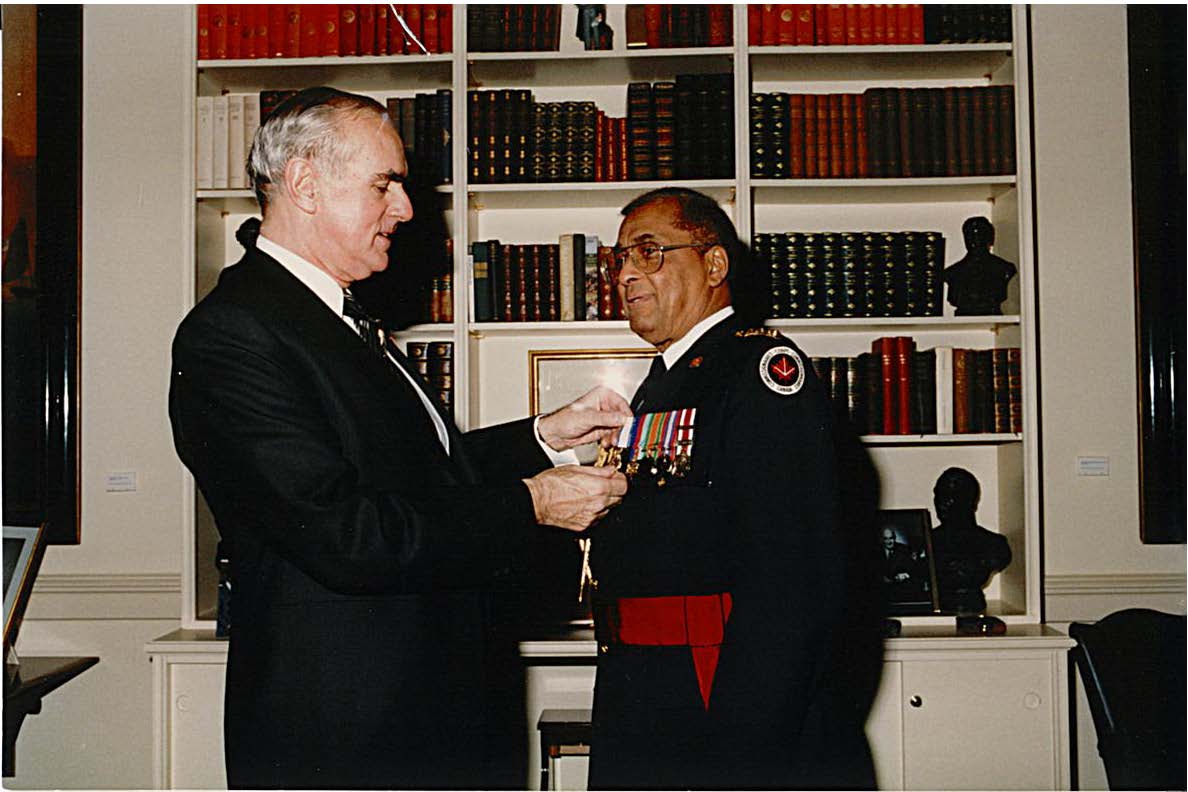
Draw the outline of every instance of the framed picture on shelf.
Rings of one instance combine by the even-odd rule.
[[[574,400],[598,385],[605,385],[629,399],[647,374],[656,351],[650,349],[589,349],[585,350],[529,350],[529,414],[552,411]]]
[[[3,525],[3,585],[4,619],[3,645],[6,657],[8,648],[13,646],[44,550],[44,526],[13,526]]]
[[[877,516],[881,545],[881,576],[886,590],[888,615],[926,615],[939,613],[940,607],[936,584],[936,575],[931,542],[931,521],[928,509],[893,509],[877,511]]]

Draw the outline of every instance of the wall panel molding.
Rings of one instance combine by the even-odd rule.
[[[146,620],[177,619],[180,612],[181,574],[162,574],[42,574],[36,580],[25,620]]]

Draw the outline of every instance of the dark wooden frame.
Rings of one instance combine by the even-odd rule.
[[[931,540],[931,519],[929,510],[922,509],[890,509],[877,511],[876,516],[877,535],[881,543],[883,530],[889,526],[901,537],[913,553],[923,552],[925,557],[916,563],[923,565],[919,570],[927,578],[918,592],[922,596],[909,598],[903,596],[911,591],[890,584],[886,585],[887,599],[887,612],[889,616],[910,615],[932,615],[940,612],[940,606],[934,555]]]
[[[1133,218],[1137,334],[1140,466],[1140,537],[1147,544],[1185,543],[1185,363],[1185,160],[1185,7],[1165,5],[1127,6]]]
[[[19,98],[5,94],[6,101],[31,101],[36,124],[32,188],[27,194],[5,186],[5,203],[32,194],[27,214],[30,241],[27,273],[11,273],[6,255],[4,323],[4,523],[11,525],[44,525],[48,543],[75,544],[79,543],[79,357],[82,119],[82,7],[75,5],[38,5],[36,33],[28,42],[4,35],[6,60],[11,48],[36,47],[36,76],[33,88]],[[22,274],[17,286],[13,274]]]

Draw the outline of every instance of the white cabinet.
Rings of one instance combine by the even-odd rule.
[[[147,645],[146,649],[153,664],[154,724],[153,780],[156,789],[225,789],[227,785],[223,755],[223,708],[227,645],[225,641],[216,640],[210,631],[178,630]]]

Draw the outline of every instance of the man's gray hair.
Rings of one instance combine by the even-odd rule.
[[[278,105],[256,132],[246,166],[247,174],[262,210],[267,211],[270,191],[282,182],[286,166],[293,158],[303,158],[315,161],[333,171],[338,171],[351,150],[339,133],[342,122],[352,116],[371,112],[387,120],[386,108],[373,99],[327,87],[316,87],[303,90]]]

